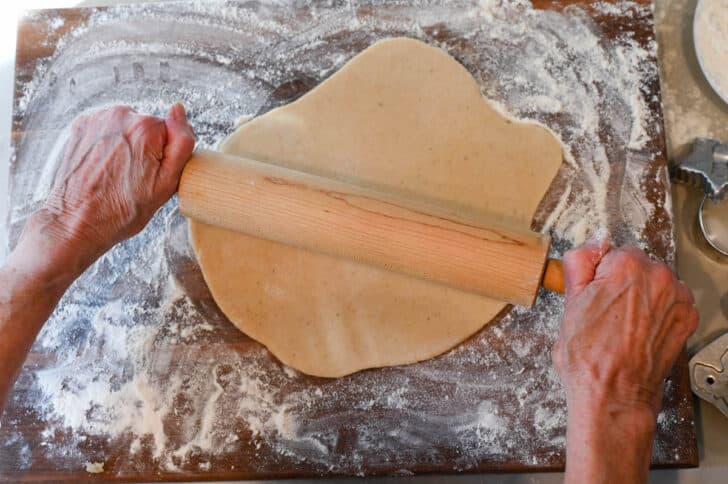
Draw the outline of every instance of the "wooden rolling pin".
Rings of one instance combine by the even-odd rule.
[[[483,226],[446,216],[438,208],[414,204],[350,184],[253,160],[225,155],[211,151],[197,150],[184,170],[179,187],[179,207],[184,215],[202,222],[285,244],[350,259],[429,280],[519,305],[532,305],[540,285],[563,293],[563,276],[560,261],[547,260],[550,237],[523,230],[494,225]]]

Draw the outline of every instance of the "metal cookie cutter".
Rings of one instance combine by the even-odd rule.
[[[692,391],[701,398],[716,406],[724,415],[728,416],[728,332],[706,346],[692,357],[689,362],[689,367]]]
[[[670,167],[671,177],[703,189],[704,196],[698,211],[698,220],[700,229],[707,242],[713,249],[728,257],[728,204],[719,202],[724,200],[728,194],[728,145],[715,140],[703,138],[697,138],[694,143],[692,151],[683,161]]]

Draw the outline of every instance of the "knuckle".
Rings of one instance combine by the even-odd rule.
[[[686,303],[682,303],[675,306],[675,308],[668,324],[670,324],[675,334],[679,336],[681,340],[686,340],[697,328],[699,324],[699,314],[694,305]]]
[[[125,105],[115,105],[108,108],[101,113],[106,122],[113,125],[121,127],[126,123],[126,119],[132,111],[130,107]]]
[[[153,116],[143,115],[139,115],[136,121],[135,120],[135,125],[145,131],[160,127],[161,127],[160,119]]]
[[[649,258],[646,253],[642,250],[632,245],[626,245],[622,247],[621,246],[620,251],[628,254],[638,260],[645,261],[645,262],[649,260]]]
[[[73,120],[71,124],[71,127],[73,131],[79,131],[83,129],[87,121],[88,117],[86,114],[78,114]]]
[[[108,109],[109,113],[113,115],[122,116],[127,114],[133,110],[127,105],[114,105]]]
[[[633,253],[629,251],[620,250],[614,253],[614,262],[616,266],[625,273],[632,276],[638,274],[643,270],[642,263],[638,257]]]
[[[675,286],[676,290],[679,286],[673,272],[666,265],[662,263],[658,263],[652,270],[652,278],[655,283],[660,286]]]
[[[158,118],[151,116],[144,116],[138,115],[127,126],[127,133],[134,139],[146,146],[160,146],[164,144],[166,133],[163,125]]]
[[[565,268],[569,268],[574,267],[578,265],[582,259],[583,249],[577,248],[568,250],[562,257],[562,262]]]

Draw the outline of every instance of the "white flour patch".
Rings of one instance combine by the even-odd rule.
[[[86,472],[93,474],[102,473],[104,472],[104,463],[102,462],[88,462],[85,464],[85,468]]]
[[[187,226],[172,200],[141,234],[113,249],[82,276],[64,298],[38,340],[36,350],[53,358],[40,369],[26,368],[21,379],[35,398],[29,405],[46,427],[46,452],[54,460],[79,466],[104,459],[87,451],[86,442],[97,438],[128,450],[130,461],[114,463],[116,473],[135,468],[133,459],[150,455],[158,469],[234,470],[238,458],[263,473],[303,467],[322,473],[348,468],[360,473],[374,462],[405,472],[416,461],[458,469],[516,460],[529,465],[556,465],[563,461],[565,410],[562,389],[551,366],[549,349],[559,329],[562,298],[541,293],[534,309],[517,308],[446,355],[417,365],[364,372],[337,380],[311,379],[276,362],[263,347],[240,336],[210,301],[187,238]],[[301,6],[287,2],[245,4],[194,2],[122,6],[97,12],[61,40],[53,58],[40,63],[14,107],[30,130],[17,143],[11,174],[11,236],[16,237],[24,220],[46,196],[64,143],[62,134],[52,143],[42,133],[62,131],[77,113],[121,102],[159,116],[175,101],[185,102],[202,146],[213,147],[245,118],[289,101],[314,86],[379,37],[404,36],[419,38],[451,53],[474,74],[490,102],[509,115],[549,126],[565,146],[565,163],[544,229],[555,236],[554,254],[609,228],[620,242],[644,243],[644,228],[656,210],[671,206],[668,197],[651,203],[642,189],[650,159],[644,147],[659,127],[645,98],[646,86],[655,81],[653,40],[644,48],[627,33],[608,43],[599,36],[599,26],[577,7],[567,7],[562,13],[533,10],[528,0],[465,2],[460,9],[434,1],[380,7],[387,15],[375,16],[367,3]],[[625,2],[596,4],[604,15],[645,16],[649,8]],[[0,442],[0,448],[20,455],[17,442]],[[671,234],[666,234],[667,257],[672,257]]]
[[[485,0],[481,3],[485,19],[482,28],[490,38],[502,41],[483,46],[484,51],[472,54],[498,66],[498,76],[484,86],[484,94],[488,99],[506,100],[499,110],[521,119],[531,119],[550,126],[565,145],[565,161],[575,166],[581,179],[575,182],[567,174],[567,186],[562,189],[563,198],[548,218],[544,228],[572,244],[580,244],[600,230],[614,226],[615,218],[622,217],[629,222],[630,233],[621,235],[622,241],[645,246],[644,232],[646,219],[653,214],[654,205],[638,192],[634,179],[640,180],[651,159],[643,153],[650,135],[661,128],[645,96],[649,83],[656,79],[655,64],[647,61],[656,55],[656,43],[650,39],[647,50],[626,34],[613,45],[607,46],[600,38],[597,27],[578,8],[566,9],[570,15],[532,10],[528,2],[505,2]],[[628,2],[614,4],[603,2],[593,6],[607,15],[634,15],[642,8]],[[624,172],[612,173],[609,166],[621,157],[628,167]],[[604,141],[608,139],[625,149],[607,154]],[[624,195],[615,203],[607,201],[609,190],[617,189]],[[548,120],[557,115],[561,121],[558,127]],[[571,186],[572,182],[581,185],[577,197]]]

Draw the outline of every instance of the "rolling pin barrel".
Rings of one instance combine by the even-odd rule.
[[[532,305],[543,277],[551,238],[528,231],[493,225],[483,226],[439,214],[433,208],[414,204],[350,184],[253,160],[198,149],[186,166],[179,186],[179,207],[184,215],[202,222],[300,248],[350,259],[410,275],[519,305]],[[558,265],[549,264],[549,272],[544,279],[557,288],[561,279]]]

